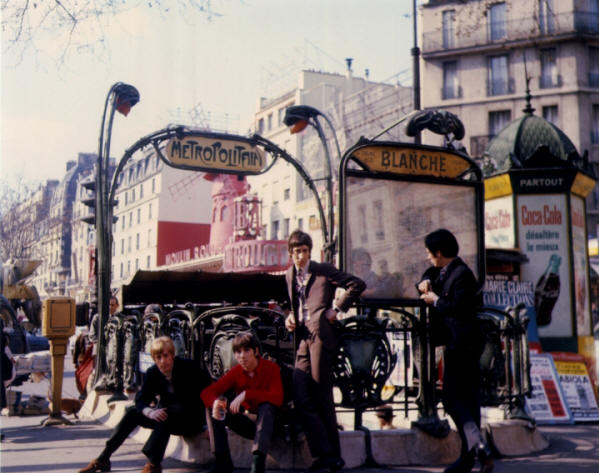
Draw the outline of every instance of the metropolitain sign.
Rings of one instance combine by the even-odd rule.
[[[211,137],[189,135],[182,138],[173,138],[167,143],[166,150],[167,159],[174,165],[210,172],[219,171],[233,173],[258,174],[266,168],[266,159],[263,151],[249,143],[244,141]]]

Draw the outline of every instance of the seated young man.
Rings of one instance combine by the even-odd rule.
[[[153,430],[142,450],[149,460],[141,473],[162,473],[161,463],[171,434],[182,435],[193,435],[199,433],[205,425],[205,408],[198,396],[209,383],[208,375],[201,371],[194,361],[176,357],[174,345],[169,337],[164,336],[156,339],[151,343],[150,352],[155,364],[148,369],[143,385],[136,397],[136,404],[128,408],[124,416],[109,439],[99,457],[91,461],[89,465],[79,471],[79,473],[109,472],[111,468],[110,457],[126,439],[136,427],[141,426]]]
[[[241,332],[234,337],[232,346],[235,358],[238,364],[233,367],[218,380],[203,391],[201,396],[207,410],[212,409],[212,415],[207,415],[208,426],[216,462],[213,472],[232,473],[233,467],[225,426],[246,438],[254,439],[252,450],[253,455],[251,473],[263,473],[265,469],[265,461],[272,437],[276,408],[283,404],[283,390],[280,369],[276,363],[260,358],[258,342],[252,332]],[[224,396],[231,393],[235,396],[228,406]],[[255,422],[245,415],[246,412],[258,414]]]

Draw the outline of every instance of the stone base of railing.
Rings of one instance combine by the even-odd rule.
[[[342,455],[346,463],[346,468],[356,468],[372,462],[379,465],[434,465],[449,464],[457,458],[460,450],[460,440],[454,429],[446,438],[435,438],[415,428],[398,428],[391,430],[370,430],[371,458],[368,458],[367,437],[364,431],[345,430],[340,432]],[[484,426],[491,443],[502,456],[524,455],[543,450],[549,445],[538,430],[525,421],[517,420],[491,422]],[[300,469],[309,466],[312,461],[307,444],[303,436],[295,442],[279,438],[274,439],[267,460],[267,469],[282,470]],[[213,462],[213,457],[206,432],[193,437],[172,436],[167,447],[166,456],[187,462],[204,465]],[[115,427],[124,414],[125,408],[132,404],[132,400],[107,403],[111,394],[99,394],[92,391],[89,395],[80,412],[80,416],[93,418],[110,427]],[[229,443],[234,464],[240,468],[248,468],[251,464],[251,441],[230,432]],[[139,428],[132,436],[136,441],[145,442],[151,432],[147,429]]]

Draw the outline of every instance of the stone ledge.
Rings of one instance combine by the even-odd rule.
[[[372,458],[378,465],[439,465],[452,463],[458,456],[460,449],[460,438],[453,429],[447,437],[441,439],[433,437],[417,429],[400,428],[391,430],[370,430]],[[484,428],[490,442],[501,456],[521,456],[541,451],[548,447],[549,443],[533,425],[523,420],[495,420],[485,424]],[[306,468],[312,461],[305,438],[293,443],[280,438],[275,438],[266,463],[267,469],[288,470]],[[186,462],[205,465],[213,461],[213,457],[206,432],[193,437],[171,436],[165,455]],[[132,400],[107,403],[111,395],[92,392],[88,396],[80,412],[81,416],[92,418],[110,427],[115,427],[123,416],[126,408],[132,404]],[[367,462],[366,436],[363,431],[344,430],[340,432],[342,455],[346,463],[346,468],[358,468]],[[249,468],[251,461],[251,441],[230,432],[229,441],[233,461],[236,467]],[[135,440],[142,443],[146,441],[150,433],[148,429],[139,428],[131,435]]]

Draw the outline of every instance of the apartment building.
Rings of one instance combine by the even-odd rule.
[[[354,76],[349,61],[346,75],[313,71],[300,71],[297,85],[287,93],[272,99],[261,99],[255,118],[254,128],[257,133],[274,142],[284,149],[305,167],[318,188],[326,215],[328,214],[328,205],[324,179],[327,175],[327,165],[323,145],[314,129],[309,127],[300,133],[292,135],[283,122],[286,108],[293,105],[309,105],[327,115],[336,131],[341,154],[362,136],[372,137],[412,110],[412,93],[410,88],[395,84],[378,83]],[[286,239],[291,231],[299,228],[311,234],[314,240],[313,258],[319,259],[323,243],[320,218],[312,192],[290,164],[280,161],[267,174],[248,178],[252,191],[257,193],[262,201],[263,224],[261,238],[272,240]],[[337,200],[337,180],[340,158],[331,129],[321,117],[320,120],[330,152],[334,192],[334,208]],[[393,130],[384,138],[392,140],[406,139],[399,128]]]
[[[586,151],[599,176],[599,0],[430,0],[419,9],[422,38],[422,108],[447,110],[457,114],[465,124],[466,134],[463,142],[472,157],[481,157],[491,138],[512,121],[523,115],[528,78],[535,114],[556,125],[570,138],[581,155]],[[599,189],[595,189],[586,200],[589,237],[596,238],[599,231]],[[422,142],[439,145],[443,138],[437,135],[425,134]]]
[[[116,203],[113,213],[117,220],[113,225],[112,270],[112,287],[118,287],[140,269],[154,269],[183,262],[192,258],[189,248],[209,244],[211,209],[211,183],[204,178],[204,173],[175,169],[165,164],[153,149],[131,160],[117,178]]]

